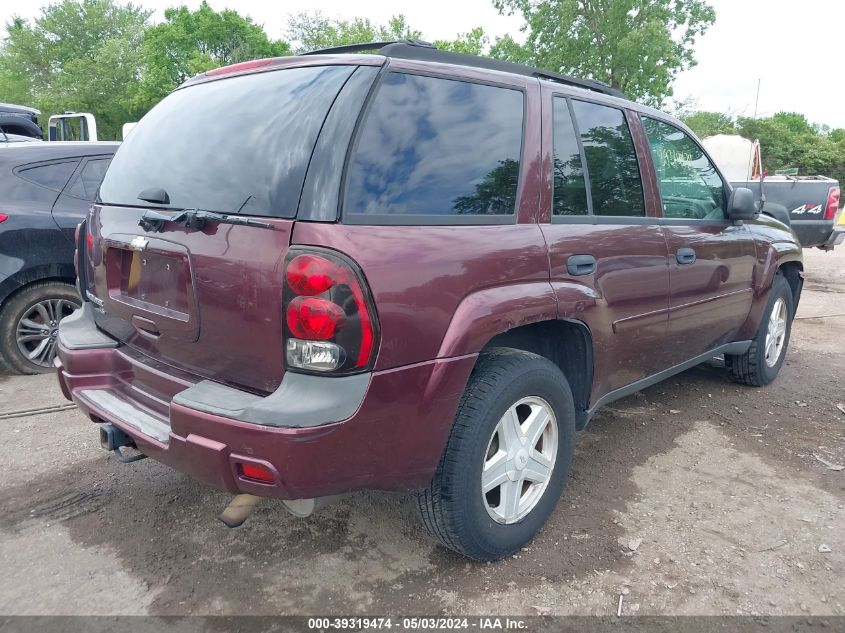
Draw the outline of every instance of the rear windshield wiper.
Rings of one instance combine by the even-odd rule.
[[[154,210],[147,210],[140,219],[138,224],[147,231],[158,232],[163,231],[165,223],[173,223],[187,228],[198,229],[203,229],[208,221],[229,224],[251,226],[270,229],[275,229],[271,223],[255,220],[251,218],[198,209],[185,209],[175,215],[170,215]]]

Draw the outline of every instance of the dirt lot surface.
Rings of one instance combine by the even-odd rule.
[[[0,419],[0,459],[4,474],[0,489],[0,614],[290,614],[361,613],[402,614],[616,614],[621,594],[624,614],[742,614],[845,615],[845,472],[824,465],[845,465],[845,398],[845,247],[834,254],[806,253],[807,280],[786,363],[779,379],[767,389],[754,389],[731,384],[717,362],[697,368],[605,408],[580,436],[572,480],[548,525],[524,552],[497,564],[474,564],[433,545],[417,524],[411,502],[401,495],[370,493],[354,495],[304,521],[290,516],[275,502],[265,502],[242,528],[230,531],[215,519],[230,498],[150,460],[123,466],[99,449],[94,426],[75,410]],[[0,412],[65,404],[53,376],[0,377]]]

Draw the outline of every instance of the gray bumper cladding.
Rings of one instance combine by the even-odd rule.
[[[268,426],[301,428],[312,427],[348,419],[358,410],[366,394],[371,378],[371,373],[340,377],[314,376],[287,372],[277,390],[265,398],[210,381],[203,381],[177,394],[173,399],[173,403],[211,414],[245,422]]]
[[[58,336],[61,346],[70,350],[78,350],[117,347],[118,342],[105,334],[96,327],[91,302],[85,301],[82,306],[60,322]]]

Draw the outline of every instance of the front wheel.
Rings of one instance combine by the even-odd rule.
[[[779,274],[775,276],[771,292],[761,324],[749,348],[744,354],[734,355],[725,354],[725,364],[734,381],[754,386],[764,386],[772,382],[777,376],[783,364],[790,336],[792,322],[794,315],[794,299],[789,284],[783,276]]]
[[[477,560],[496,560],[520,549],[534,537],[554,509],[567,480],[574,448],[575,412],[570,388],[560,369],[544,357],[518,350],[498,349],[481,356],[467,386],[443,455],[430,486],[418,494],[418,507],[422,522],[427,531],[446,547]]]

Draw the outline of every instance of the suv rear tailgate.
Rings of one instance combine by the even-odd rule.
[[[102,183],[99,202],[92,207],[88,225],[88,282],[99,328],[157,361],[205,378],[261,394],[275,390],[283,377],[282,291],[285,259],[310,158],[332,103],[358,67],[308,60],[309,66],[289,67],[239,74],[222,69],[170,94],[141,120],[118,149]],[[176,220],[203,214],[202,222]]]
[[[94,315],[99,327],[119,340],[159,360],[200,376],[262,392],[270,392],[278,386],[283,374],[281,291],[283,263],[290,241],[293,220],[262,218],[272,229],[241,225],[209,224],[201,230],[169,225],[167,230],[150,235],[137,226],[144,209],[97,206],[93,209],[94,249],[90,256],[90,297],[97,308]]]

